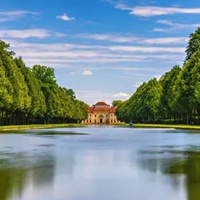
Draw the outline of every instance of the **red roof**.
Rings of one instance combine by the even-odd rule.
[[[98,102],[94,105],[98,105],[97,106],[99,105],[104,106],[102,105],[109,106],[109,105],[104,102]]]
[[[104,112],[106,111],[107,112],[116,112],[116,110],[117,108],[112,106],[112,107],[107,104],[104,102],[97,102],[96,104],[91,107],[88,107],[88,112],[105,111]]]
[[[98,108],[93,107],[89,107],[88,110],[88,112],[92,112],[101,111],[114,112],[116,112],[116,107],[112,107],[102,108],[98,107]]]

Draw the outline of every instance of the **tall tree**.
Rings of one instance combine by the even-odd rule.
[[[189,60],[194,53],[199,49],[200,45],[200,26],[195,32],[190,34],[190,36],[187,48],[186,49],[186,56],[185,61]]]
[[[13,116],[13,120],[15,118],[15,122],[12,123],[20,123],[21,113],[25,113],[30,106],[31,102],[30,97],[28,94],[28,88],[23,76],[21,72],[18,68],[12,56],[14,54],[8,50],[9,46],[10,45],[7,45],[3,42],[1,40],[0,45],[0,54],[2,65],[3,66],[5,70],[6,76],[12,85],[13,89],[13,103],[9,113],[11,113],[15,112],[15,116]]]
[[[39,81],[31,70],[31,69],[25,66],[25,63],[24,63],[22,58],[20,56],[19,58],[15,58],[16,65],[17,65],[23,75],[29,90],[29,95],[31,99],[31,105],[28,111],[28,115],[31,117],[42,117],[46,111],[45,97],[41,89],[41,85]]]
[[[5,112],[11,109],[13,102],[13,88],[9,80],[6,76],[6,73],[4,68],[3,65],[1,58],[0,59],[0,123],[3,124],[4,122],[4,116]]]
[[[174,106],[173,105],[174,100],[176,91],[173,89],[176,81],[177,81],[178,77],[179,74],[181,70],[180,66],[176,65],[170,70],[170,71],[166,73],[160,78],[160,82],[163,90],[161,98],[161,104],[160,111],[163,119],[171,119],[175,114],[175,110],[176,110]]]
[[[174,107],[175,108],[182,114],[182,118],[184,121],[184,123],[190,123],[193,121],[192,118],[193,113],[196,108],[197,104],[197,100],[195,96],[195,92],[198,85],[198,79],[197,79],[199,71],[198,67],[200,62],[198,56],[200,55],[200,51],[196,51],[184,65],[178,77],[174,87],[175,95],[174,101],[172,102]]]

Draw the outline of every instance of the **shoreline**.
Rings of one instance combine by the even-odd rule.
[[[80,124],[32,124],[30,125],[14,125],[0,126],[0,133],[3,133],[15,131],[23,131],[31,129],[40,129],[57,128],[66,128],[77,127],[81,127],[84,125]]]
[[[77,124],[32,124],[30,125],[14,125],[0,126],[0,133],[3,133],[15,131],[23,131],[31,129],[39,129],[58,128],[67,128],[84,127],[89,125]],[[124,123],[120,124],[111,124],[117,127],[121,127],[140,128],[171,128],[176,129],[195,130],[200,130],[200,125],[186,125],[180,124],[176,125],[172,124],[133,124],[133,126],[128,125],[130,124],[125,124]]]
[[[127,127],[128,126],[134,128],[170,128],[179,129],[194,130],[200,130],[200,125],[192,125],[176,124],[178,125],[174,124],[133,124],[133,126],[129,126],[129,124],[124,125]]]

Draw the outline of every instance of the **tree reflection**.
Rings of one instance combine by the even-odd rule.
[[[41,155],[37,155],[37,154],[29,156],[24,153],[25,154],[21,153],[20,154],[16,153],[17,154],[10,155],[3,159],[0,158],[0,199],[2,200],[6,200],[15,199],[17,196],[20,200],[20,197],[27,186],[31,182],[33,183],[34,187],[40,186],[47,186],[45,185],[50,184],[53,182],[55,166],[55,160],[53,155],[48,153],[46,154]],[[0,152],[0,156],[4,155],[5,154]]]
[[[142,152],[145,156],[148,152],[148,156],[144,159],[140,160],[140,163],[142,167],[154,172],[158,172],[158,171],[164,174],[169,174],[173,176],[174,176],[173,182],[172,183],[174,187],[178,186],[177,182],[176,184],[176,179],[174,175],[184,175],[186,179],[185,180],[185,186],[187,193],[187,199],[190,200],[199,200],[200,198],[200,152],[194,148],[193,149],[186,151],[162,150],[164,151],[151,151]],[[166,153],[168,156],[164,157]]]
[[[186,155],[187,156],[185,160],[181,165],[175,161],[171,163],[171,165],[168,172],[171,173],[178,173],[182,172],[185,174],[186,178],[186,184],[188,200],[199,200],[200,198],[200,153],[198,152],[187,152]]]

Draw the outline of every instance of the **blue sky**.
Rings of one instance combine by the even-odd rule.
[[[71,88],[75,91],[77,98],[82,100],[89,104],[93,104],[98,101],[106,101],[108,104],[117,99],[125,100],[131,95],[142,82],[147,81],[154,77],[158,78],[167,71],[177,64],[182,65],[185,55],[185,51],[190,33],[195,31],[200,25],[200,4],[199,0],[170,0],[166,1],[162,0],[61,0],[36,0],[32,1],[28,0],[1,0],[0,7],[0,39],[10,43],[11,47],[17,54],[17,56],[22,56],[26,64],[31,67],[35,64],[39,64],[55,68],[58,84],[67,88]]]

